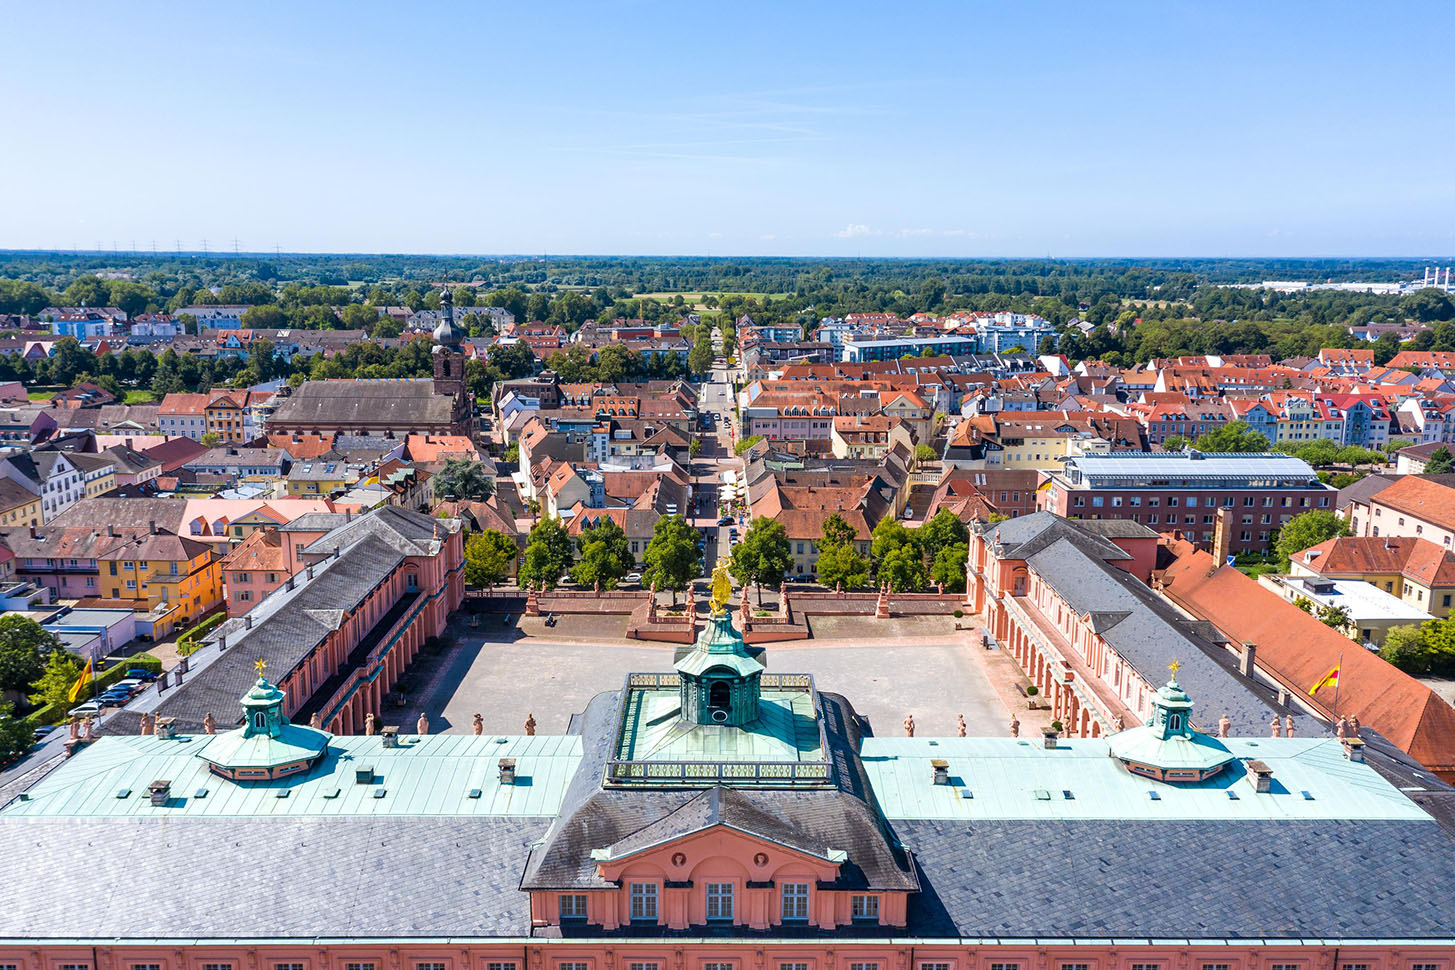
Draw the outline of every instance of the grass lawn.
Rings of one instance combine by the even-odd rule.
[[[28,399],[32,401],[48,401],[53,399],[56,392],[48,392],[32,391],[27,394]]]
[[[150,390],[129,390],[124,393],[123,403],[128,405],[154,403],[157,401],[156,397]]]
[[[1282,564],[1278,562],[1263,562],[1252,561],[1244,563],[1236,563],[1234,567],[1256,581],[1260,575],[1283,572]]]

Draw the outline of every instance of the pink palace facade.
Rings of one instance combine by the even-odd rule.
[[[1455,841],[1429,809],[1448,818],[1448,788],[1407,795],[1363,738],[1210,736],[1194,730],[1196,694],[1174,678],[1150,694],[1145,718],[1112,735],[1064,739],[875,737],[846,696],[821,689],[810,675],[771,670],[768,656],[744,645],[727,614],[716,614],[669,670],[626,673],[621,689],[595,696],[562,736],[332,732],[290,719],[287,689],[254,674],[219,731],[105,736],[93,741],[0,810],[0,846],[12,874],[0,884],[0,966],[12,970],[1451,970],[1455,951]]]

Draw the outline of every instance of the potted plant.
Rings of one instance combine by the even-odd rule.
[[[1025,689],[1025,693],[1028,698],[1028,709],[1034,710],[1037,709],[1037,703],[1035,699],[1039,693],[1039,689],[1035,684],[1030,684]]]

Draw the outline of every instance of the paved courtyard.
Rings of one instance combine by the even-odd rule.
[[[469,732],[474,712],[482,713],[486,733],[519,734],[528,713],[535,716],[540,733],[564,733],[572,714],[581,711],[594,694],[619,688],[627,671],[669,671],[673,653],[671,645],[646,645],[611,639],[594,642],[550,638],[554,630],[542,630],[539,637],[523,635],[518,629],[473,631],[461,627],[462,645],[423,660],[412,673],[407,705],[383,719],[411,731],[422,709],[429,716],[431,732]],[[817,640],[768,647],[766,661],[769,671],[812,673],[820,690],[842,693],[869,719],[877,735],[898,734],[905,714],[913,713],[921,736],[954,735],[956,714],[964,713],[970,735],[1004,735],[1009,715],[1006,703],[989,678],[978,639],[951,629],[932,636],[916,635]]]

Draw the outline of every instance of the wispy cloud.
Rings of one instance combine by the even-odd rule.
[[[976,235],[968,230],[961,228],[940,229],[927,227],[917,227],[888,230],[879,229],[863,224],[851,223],[834,234],[841,239],[850,239],[868,237],[884,237],[905,239],[927,237],[961,237]]]
[[[862,224],[850,224],[835,234],[842,239],[850,239],[876,235],[881,234],[866,225]]]

